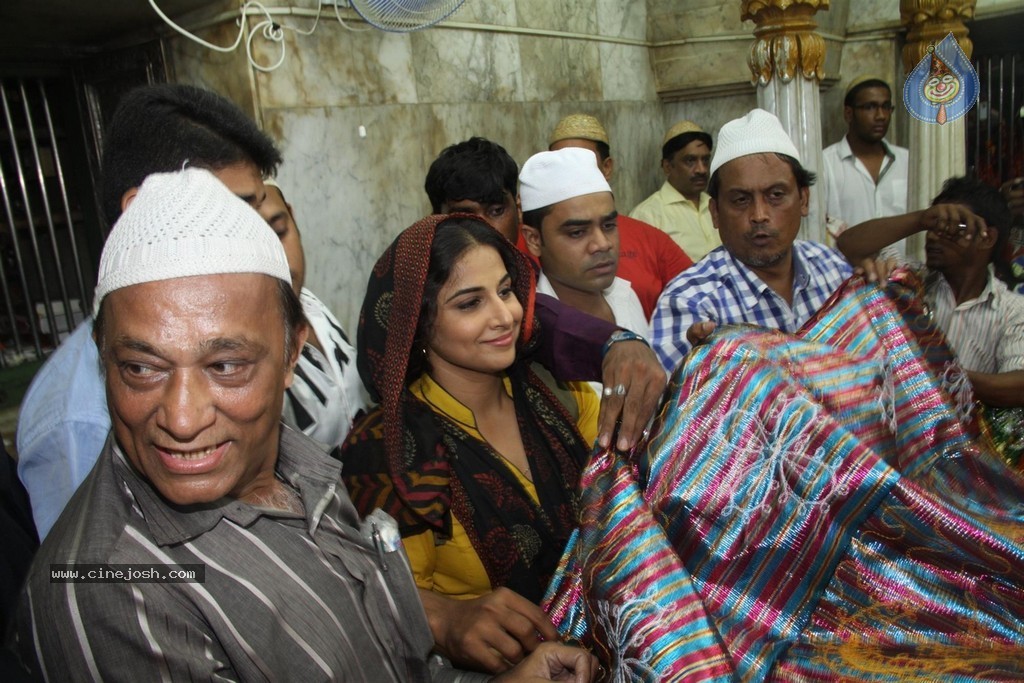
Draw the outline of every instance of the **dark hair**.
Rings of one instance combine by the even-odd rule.
[[[438,224],[431,247],[428,270],[422,294],[421,312],[419,317],[406,376],[407,381],[417,378],[427,369],[425,356],[422,352],[431,339],[437,315],[437,299],[440,291],[447,282],[462,255],[475,246],[485,246],[494,248],[500,256],[513,282],[518,282],[521,275],[513,252],[514,246],[484,221],[470,217],[458,216],[444,220]]]
[[[695,140],[701,140],[710,150],[712,147],[712,138],[710,134],[700,131],[689,131],[676,136],[665,142],[662,148],[662,159],[669,162],[675,154]]]
[[[966,205],[976,214],[983,219],[988,227],[996,231],[997,237],[990,258],[999,277],[1009,282],[1014,282],[1009,266],[1007,248],[1012,220],[1012,216],[1006,202],[996,188],[982,181],[975,176],[951,177],[945,181],[939,194],[933,199],[932,204],[945,203],[957,203]]]
[[[426,176],[425,188],[434,213],[442,213],[442,203],[469,199],[486,205],[504,202],[506,192],[513,197],[517,195],[518,165],[505,149],[496,143],[480,137],[473,137],[468,140],[450,146],[444,149],[431,165]]]
[[[285,354],[286,360],[290,358],[292,353],[297,353],[302,350],[295,347],[295,333],[304,325],[308,326],[308,321],[306,317],[300,300],[291,283],[275,278],[278,291],[278,300],[285,325]]]
[[[554,204],[523,212],[522,218],[523,224],[540,231],[543,220],[551,211],[554,205]]]
[[[779,153],[775,153],[777,157],[788,164],[793,174],[799,189],[808,188],[814,184],[816,180],[816,174],[804,168],[799,161],[791,156]],[[718,195],[720,188],[719,168],[712,174],[707,187],[707,192],[710,197],[717,200]]]
[[[108,221],[113,223],[121,213],[121,198],[129,189],[140,186],[145,178],[152,173],[178,171],[185,164],[214,171],[239,163],[253,163],[263,176],[273,175],[282,160],[280,152],[272,140],[234,104],[213,92],[190,86],[177,84],[146,85],[133,90],[121,99],[105,134],[101,165],[102,208]]]
[[[289,282],[274,278],[277,286],[277,297],[279,305],[285,324],[285,357],[286,361],[292,357],[292,353],[299,351],[295,347],[295,334],[301,326],[308,324],[300,300]],[[107,300],[105,297],[93,321],[93,332],[101,359],[104,353],[105,333],[105,312],[107,308]]]
[[[891,98],[892,92],[888,83],[880,79],[868,79],[856,85],[847,92],[844,99],[844,106],[849,107],[853,107],[856,101],[857,94],[866,88],[879,87],[885,88],[889,93]]]

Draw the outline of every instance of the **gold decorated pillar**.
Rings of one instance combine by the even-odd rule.
[[[915,210],[926,207],[941,188],[942,183],[949,177],[964,174],[966,170],[966,116],[943,124],[924,122],[910,116],[908,135],[910,159],[908,209]],[[902,53],[904,74],[908,76],[929,51],[951,32],[968,59],[973,49],[964,21],[974,19],[975,0],[900,0],[901,21],[907,29],[907,40]],[[908,245],[908,256],[917,260],[924,260],[924,238],[919,234],[912,237]]]
[[[751,82],[757,86],[758,106],[777,115],[799,150],[803,165],[820,176],[822,157],[819,80],[823,77],[825,46],[823,38],[814,31],[818,27],[813,17],[819,9],[828,9],[830,0],[742,0],[741,19],[755,22],[754,39],[748,60],[752,75]],[[810,214],[801,227],[800,238],[822,242],[826,241],[823,204],[823,186],[819,182],[811,188]]]

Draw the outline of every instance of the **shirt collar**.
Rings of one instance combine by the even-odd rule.
[[[536,292],[539,293],[548,295],[556,299],[558,298],[550,282],[545,273],[541,270],[537,276]]]
[[[668,204],[677,203],[684,203],[693,208],[693,203],[684,196],[666,180],[658,192],[662,194],[663,201]],[[701,192],[699,202],[699,211],[703,212],[708,210],[708,205],[711,197],[705,192]]]
[[[996,277],[994,266],[990,263],[987,267],[987,276],[986,283],[981,293],[973,299],[957,304],[955,296],[951,286],[942,274],[937,271],[929,270],[925,280],[926,289],[931,287],[941,289],[952,306],[956,308],[969,307],[992,300],[997,296],[997,287],[1001,284]]]
[[[721,269],[723,280],[728,280],[736,284],[743,303],[747,308],[755,308],[766,292],[775,292],[746,265],[734,257],[723,247],[715,248],[725,267]],[[809,285],[810,277],[798,247],[799,242],[795,240],[791,248],[794,274],[793,281],[793,293],[804,289]]]
[[[559,298],[550,281],[546,276],[542,270],[537,279],[536,292],[548,295],[556,299]],[[606,300],[620,291],[624,285],[629,287],[629,282],[615,275],[612,282],[602,293]]]
[[[839,142],[840,157],[844,159],[848,159],[854,156],[846,135],[844,135]],[[893,160],[895,159],[895,154],[886,140],[882,138],[881,142],[885,151],[886,156]]]
[[[119,446],[113,444],[115,466],[134,498],[155,541],[162,546],[188,541],[210,531],[224,518],[243,527],[249,526],[268,512],[238,500],[226,498],[204,505],[176,506],[163,499],[150,483],[141,477],[128,462]],[[325,508],[324,499],[333,495],[340,478],[341,462],[331,458],[312,441],[282,424],[280,434],[276,471],[281,478],[298,491],[302,499],[310,532],[317,526]]]
[[[999,282],[995,273],[994,266],[990,263],[987,267],[987,279],[986,284],[981,293],[976,300],[980,302],[987,301],[996,297],[996,287]]]
[[[410,392],[420,400],[428,405],[438,413],[479,434],[479,429],[472,411],[454,397],[431,377],[426,372],[410,386]],[[512,389],[511,382],[507,375],[503,375],[503,381],[507,395],[512,396]]]

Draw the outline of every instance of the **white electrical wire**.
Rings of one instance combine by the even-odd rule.
[[[271,72],[278,68],[284,61],[286,54],[286,46],[283,40],[284,36],[283,27],[277,24],[271,19],[266,19],[253,26],[246,41],[246,53],[248,61],[252,67],[262,72],[267,73]],[[280,46],[280,57],[272,66],[263,66],[257,63],[251,51],[252,39],[262,29],[262,36],[269,41],[278,43]]]
[[[286,26],[282,27],[301,35],[308,36],[313,34],[317,27],[323,10],[323,1],[321,0],[317,6],[317,12],[313,23],[310,29],[306,31],[293,27]]]
[[[341,15],[338,8],[339,4],[338,0],[334,0],[332,4],[333,6],[335,16],[340,25],[349,31],[358,32],[370,30],[372,28],[369,24],[361,28],[357,28],[348,24]],[[321,1],[322,4],[324,0]]]
[[[157,5],[155,0],[149,0],[149,3],[156,13],[162,18],[165,23],[180,34],[209,49],[219,52],[225,53],[234,51],[240,43],[244,30],[246,18],[245,10],[248,6],[250,2],[247,2],[238,21],[240,25],[240,31],[233,45],[229,47],[221,47],[204,40],[182,28],[166,15]]]
[[[197,36],[178,25],[158,7],[155,0],[149,0],[149,4],[168,26],[183,36],[209,49],[223,53],[228,53],[237,49],[246,31],[246,25],[250,7],[266,17],[252,27],[245,42],[247,59],[252,67],[267,74],[282,65],[286,56],[286,45],[284,41],[284,31],[288,30],[304,36],[312,35],[318,25],[323,10],[323,2],[319,2],[317,12],[312,26],[307,30],[277,23],[264,5],[256,0],[247,0],[242,7],[240,16],[236,22],[239,26],[239,33],[233,44],[229,47],[215,45]],[[258,34],[269,41],[280,45],[280,56],[274,64],[266,66],[257,63],[252,53],[252,40]],[[348,30],[366,30],[370,28],[356,29],[346,24],[338,12],[336,3],[334,10],[340,24]]]

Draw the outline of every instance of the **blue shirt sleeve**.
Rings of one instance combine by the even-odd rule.
[[[84,322],[68,337],[39,370],[22,402],[17,429],[18,474],[28,493],[40,539],[44,538],[59,516],[74,492],[92,469],[102,450],[111,427],[97,349],[92,339],[91,319]]]

